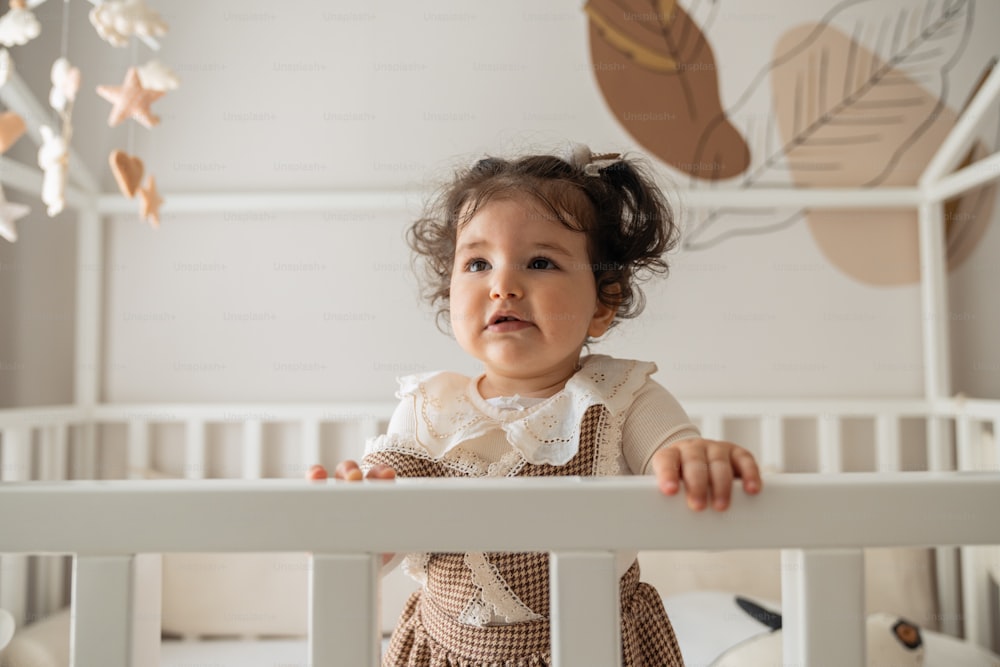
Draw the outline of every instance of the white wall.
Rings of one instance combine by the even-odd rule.
[[[610,115],[589,65],[586,19],[579,2],[275,2],[226,0],[209,3],[154,3],[171,25],[158,57],[181,75],[182,87],[153,105],[163,123],[153,131],[137,126],[106,127],[107,104],[92,92],[97,83],[119,83],[127,65],[152,57],[146,46],[115,50],[98,39],[84,15],[90,3],[74,2],[68,57],[84,70],[84,91],[76,110],[76,147],[109,191],[115,190],[105,158],[116,147],[142,156],[166,199],[161,230],[152,231],[129,215],[107,223],[105,400],[313,400],[391,397],[396,374],[444,367],[477,370],[436,327],[426,307],[417,304],[402,234],[414,211],[297,214],[228,212],[206,215],[172,214],[168,206],[172,193],[213,191],[396,189],[427,188],[456,165],[485,152],[552,146],[565,139],[584,141],[601,151],[639,148]],[[784,231],[728,242],[706,251],[676,255],[670,279],[649,287],[649,310],[639,321],[625,323],[593,350],[656,360],[664,383],[682,397],[814,395],[919,395],[922,391],[918,287],[876,287],[859,284],[826,261],[803,224]],[[62,325],[72,308],[75,236],[67,216],[53,220],[37,214],[20,226],[23,241],[0,249],[1,287],[0,405],[65,402],[72,394],[72,327]],[[969,261],[951,276],[955,388],[979,396],[1000,396],[997,299],[988,293],[999,278],[996,220]],[[724,103],[730,105],[769,58],[776,37],[795,24],[818,20],[833,2],[761,0],[750,14],[723,2],[711,31]],[[992,29],[1000,19],[1000,4],[979,0],[974,30],[950,80],[949,106],[959,107],[989,56],[998,54]],[[38,8],[45,34],[34,43],[11,50],[20,72],[44,100],[48,65],[57,55],[63,5],[51,1]],[[665,167],[664,175],[682,186],[688,181]]]

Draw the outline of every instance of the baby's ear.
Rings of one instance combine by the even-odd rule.
[[[613,305],[609,305],[598,299],[597,307],[588,329],[588,336],[595,339],[601,337],[607,332],[611,325],[617,312],[617,307]]]

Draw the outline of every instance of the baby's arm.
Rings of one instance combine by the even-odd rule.
[[[683,481],[689,508],[699,511],[711,504],[717,511],[728,509],[734,477],[742,478],[744,490],[751,495],[760,491],[762,484],[756,461],[749,451],[733,443],[703,439],[673,394],[650,378],[644,387],[637,392],[626,416],[623,428],[623,454],[632,472],[655,475],[660,489],[666,495],[677,494]]]

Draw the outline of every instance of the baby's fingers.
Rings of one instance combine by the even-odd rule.
[[[668,448],[663,448],[656,452],[652,461],[652,468],[661,492],[667,495],[673,495],[678,492],[680,483],[680,467],[681,459],[679,450]]]
[[[351,460],[346,460],[341,462],[335,467],[334,478],[343,480],[356,481],[363,479],[362,472],[356,461]]]
[[[365,476],[366,479],[389,480],[396,478],[396,473],[394,469],[384,464],[375,464],[368,472]]]
[[[759,468],[752,454],[746,450],[740,449],[733,453],[733,467],[738,477],[742,479],[743,486],[746,493],[751,494],[756,494],[762,489],[762,480]]]

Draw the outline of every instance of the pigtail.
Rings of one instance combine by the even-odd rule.
[[[588,185],[598,210],[598,224],[601,240],[597,248],[595,275],[603,303],[616,303],[618,318],[634,318],[645,308],[645,298],[638,285],[657,274],[668,274],[669,266],[663,255],[675,248],[679,240],[679,229],[675,222],[672,207],[653,177],[635,159],[609,159],[605,156],[595,156],[594,163],[604,160]]]

